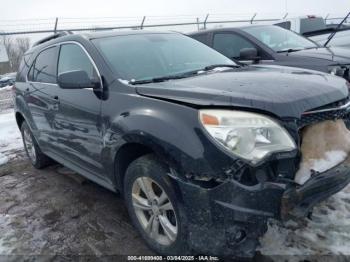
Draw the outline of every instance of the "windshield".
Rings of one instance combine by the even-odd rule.
[[[155,33],[153,34],[145,34],[123,35],[97,39],[93,40],[94,43],[111,66],[119,75],[124,80],[133,81],[137,81],[181,74],[201,69],[214,64],[221,64],[236,65],[231,60],[205,45],[193,39],[183,35],[174,33]]]
[[[315,43],[291,31],[282,28],[277,26],[263,26],[259,27],[249,27],[241,29],[246,32],[265,44],[275,51],[277,52],[281,51],[294,50],[299,50],[319,47]]]

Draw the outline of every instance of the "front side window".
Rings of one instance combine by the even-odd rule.
[[[240,51],[245,48],[255,48],[255,47],[252,43],[240,36],[236,34],[230,33],[218,33],[214,35],[213,48],[221,53],[230,58],[239,58],[240,56]]]
[[[47,49],[46,49],[39,54],[36,58],[32,66],[28,75],[28,79],[29,81],[46,83],[56,83],[56,75],[57,53],[57,47],[52,47]]]
[[[90,79],[94,79],[98,77],[97,73],[93,65],[88,56],[82,48],[76,44],[64,44],[61,46],[58,65],[58,76],[62,73],[67,72],[81,70],[86,72]]]
[[[300,50],[312,48],[316,48],[317,46],[315,43],[291,31],[282,28],[277,26],[260,26],[256,27],[248,27],[241,29],[251,35],[275,51],[278,52],[290,50]]]
[[[189,37],[180,34],[170,33],[159,33],[157,34],[145,34],[123,35],[96,39],[92,41],[100,51],[105,59],[118,75],[125,80],[147,80],[159,77],[181,74],[202,69],[213,64],[226,64],[235,65],[232,61],[209,47]]]
[[[291,22],[289,21],[284,22],[276,23],[275,25],[285,29],[290,30],[291,28]]]
[[[207,38],[208,40],[207,34],[198,34],[191,36],[191,37],[196,40],[205,44],[207,43]]]

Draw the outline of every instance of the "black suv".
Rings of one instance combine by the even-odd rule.
[[[252,64],[263,64],[289,66],[294,67],[310,69],[333,74],[343,77],[350,82],[350,49],[343,47],[323,47],[312,41],[291,31],[272,25],[255,25],[253,26],[246,26],[234,28],[222,28],[196,32],[189,34],[193,38],[206,44],[233,60],[237,60],[243,63]]]
[[[15,116],[22,133],[26,152],[35,168],[44,168],[53,159],[101,185],[124,196],[133,223],[149,246],[159,254],[202,254],[248,256],[253,255],[259,238],[266,231],[268,218],[286,219],[290,217],[307,215],[315,204],[340,190],[350,182],[350,170],[343,164],[313,177],[301,186],[293,181],[300,159],[300,131],[303,127],[328,119],[345,118],[349,109],[348,86],[344,79],[327,74],[299,69],[277,67],[273,68],[241,66],[205,45],[181,34],[168,32],[122,31],[79,35],[62,33],[41,41],[25,54],[15,85]]]

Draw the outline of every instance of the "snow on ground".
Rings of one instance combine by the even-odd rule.
[[[324,202],[315,207],[311,220],[306,218],[296,222],[291,220],[283,226],[279,223],[275,221],[270,221],[268,232],[261,238],[261,243],[260,252],[265,255],[270,256],[278,255],[288,256],[290,262],[291,255],[299,256],[297,261],[301,261],[301,256],[341,255],[346,256],[350,256],[350,186],[344,189]]]
[[[0,92],[3,91],[8,91],[12,90],[12,86],[13,88],[12,84],[11,86],[7,86],[0,88]]]
[[[11,159],[16,158],[17,153],[23,150],[23,145],[20,132],[17,126],[13,110],[7,110],[0,113],[0,166],[6,163]]]

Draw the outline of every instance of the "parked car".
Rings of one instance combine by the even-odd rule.
[[[291,30],[306,37],[307,37],[316,42],[321,46],[324,46],[328,40],[329,36],[336,31],[337,31],[336,35],[333,38],[328,44],[328,46],[338,46],[343,47],[350,48],[350,26],[345,24],[341,25],[339,29],[337,29],[338,24],[326,24],[324,18],[318,16],[311,15],[307,16],[302,16],[293,18],[289,18],[278,21],[273,24],[286,29]]]
[[[17,76],[5,75],[1,77],[0,80],[0,88],[7,86],[10,86],[14,84],[15,82],[15,77]]]
[[[239,65],[207,46],[186,36],[171,32],[120,31],[78,35],[80,34],[61,33],[41,41],[26,53],[18,74],[15,89],[15,117],[21,131],[26,152],[35,168],[44,168],[52,159],[124,197],[132,222],[150,247],[159,254],[201,254],[247,256],[253,256],[259,237],[266,232],[268,218],[285,220],[292,216],[306,216],[314,205],[342,189],[350,180],[350,170],[343,164],[315,176],[301,186],[292,181],[300,162],[301,128],[323,120],[345,118],[349,108],[349,85],[344,79],[327,74],[301,69],[266,66],[254,67]]]
[[[188,35],[215,49],[229,58],[248,64],[264,64],[288,66],[310,69],[333,74],[343,77],[349,81],[350,79],[349,71],[350,67],[350,49],[337,47],[324,48],[312,41],[293,32],[277,26],[269,25],[256,25],[252,26],[247,26],[236,28],[223,28],[196,32]]]

